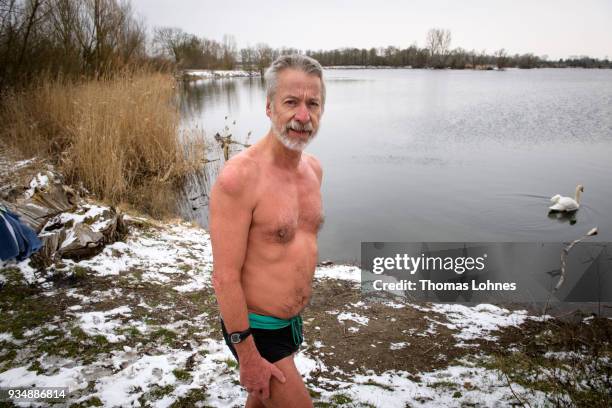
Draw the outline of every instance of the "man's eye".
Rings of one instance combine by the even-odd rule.
[[[295,101],[291,100],[287,101],[285,103],[291,106],[294,106],[295,105]]]
[[[310,105],[314,107],[318,107],[319,105],[319,103],[317,102],[310,102]]]

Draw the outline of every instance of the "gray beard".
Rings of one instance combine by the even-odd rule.
[[[272,127],[273,132],[277,139],[282,145],[288,149],[293,151],[302,152],[315,137],[317,133],[317,130],[313,130],[310,134],[307,140],[303,141],[289,137],[288,130],[286,126],[279,130],[275,125],[273,121],[271,121]]]

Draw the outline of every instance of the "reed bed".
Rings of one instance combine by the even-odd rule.
[[[3,126],[0,132],[4,144],[15,147],[25,156],[35,155],[49,158],[63,171],[69,184],[81,184],[100,199],[115,205],[126,204],[156,217],[175,215],[175,197],[172,193],[190,172],[198,171],[202,164],[205,146],[203,137],[181,135],[179,131],[179,113],[174,78],[167,74],[147,72],[122,74],[109,78],[74,83],[59,79],[43,80],[25,89],[4,95],[0,109],[0,116]]]

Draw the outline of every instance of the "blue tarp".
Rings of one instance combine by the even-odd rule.
[[[0,205],[0,259],[4,261],[15,258],[19,261],[29,258],[35,252],[41,248],[42,243],[35,232],[31,228],[20,221],[18,216]]]

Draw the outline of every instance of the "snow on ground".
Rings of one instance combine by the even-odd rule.
[[[117,342],[125,339],[125,336],[115,334],[115,330],[122,327],[122,323],[118,320],[109,319],[110,316],[121,315],[130,315],[131,310],[127,305],[103,312],[98,312],[100,311],[77,314],[80,325],[84,332],[91,336],[102,335],[110,342]]]
[[[39,173],[31,180],[29,189],[24,192],[24,197],[27,199],[33,196],[36,188],[42,188],[48,185],[49,181],[49,177],[48,174]],[[27,165],[31,161],[25,161]],[[21,167],[23,166],[18,166]]]
[[[37,278],[36,273],[36,269],[30,266],[30,261],[31,260],[27,259],[13,265],[19,269],[25,282],[29,284],[33,284],[33,283],[45,279],[41,278]],[[10,263],[6,264],[10,266]]]
[[[399,342],[395,343],[390,343],[390,350],[399,350],[404,348],[408,346],[411,343],[405,342]]]
[[[117,242],[106,246],[100,254],[92,258],[78,262],[79,266],[89,268],[99,276],[116,275],[123,271],[135,268],[141,271],[143,280],[162,284],[167,283],[173,278],[180,278],[181,284],[174,287],[178,292],[194,291],[210,286],[210,277],[212,270],[212,252],[209,236],[204,230],[190,227],[189,224],[175,224],[157,233],[151,233],[139,231],[133,231],[125,242]],[[66,265],[77,265],[75,261],[65,260]]]
[[[390,408],[394,407],[403,408],[412,404],[424,407],[473,406],[512,406],[517,403],[505,383],[496,372],[479,367],[474,367],[466,361],[464,366],[450,366],[445,369],[422,373],[418,379],[402,371],[389,371],[379,374],[372,372],[365,375],[352,375],[350,381],[337,380],[344,377],[342,371],[335,367],[327,367],[317,358],[312,358],[302,353],[296,357],[296,365],[306,381],[316,377],[319,386],[310,386],[315,391],[321,393],[321,399],[332,402],[343,401],[366,403],[378,407]],[[531,398],[531,402],[544,401],[545,397],[542,393],[536,393]],[[522,394],[529,392],[518,385],[514,385],[515,392]],[[328,392],[328,387],[336,390]]]
[[[317,268],[315,272],[315,278],[320,279],[337,279],[351,281],[358,283],[362,282],[361,281],[361,270],[359,267],[351,265],[334,265],[330,266],[322,266]]]
[[[355,322],[364,326],[368,324],[369,320],[369,318],[355,313],[346,312],[342,312],[337,315],[337,317],[338,321],[342,322],[348,320]]]
[[[410,305],[419,310],[427,312],[433,312],[443,314],[451,323],[441,322],[428,318],[432,323],[442,325],[454,330],[460,330],[454,336],[461,340],[470,340],[478,338],[490,340],[495,340],[495,337],[490,335],[490,333],[507,326],[518,326],[524,323],[529,317],[525,310],[512,311],[489,304],[482,304],[471,307],[459,304],[442,304],[434,303],[429,307],[414,305]]]
[[[95,391],[74,401],[78,403],[97,396],[106,408],[136,405],[140,396],[159,387],[172,387],[172,391],[160,399],[149,401],[152,407],[168,407],[179,397],[186,395],[191,389],[205,389],[208,397],[205,402],[206,406],[217,407],[243,406],[246,401],[246,393],[238,384],[238,370],[228,364],[233,358],[224,343],[210,340],[204,343],[197,354],[199,358],[192,372],[190,383],[178,379],[175,370],[182,368],[192,353],[182,350],[171,350],[167,353],[139,356],[132,351],[116,353],[111,365],[124,368],[113,371],[104,370],[100,362],[88,367],[78,365],[70,368],[61,367],[57,373],[52,375],[38,375],[24,367],[14,368],[0,374],[0,386],[6,387],[47,386],[67,386],[72,391],[85,389],[88,379],[97,378]],[[326,367],[319,359],[302,352],[296,355],[296,365],[311,389],[319,394],[319,401],[338,401],[340,397],[345,401],[365,403],[384,408],[401,407],[416,403],[423,407],[464,406],[513,406],[516,402],[505,383],[496,372],[479,367],[471,367],[469,363],[464,366],[451,366],[445,369],[422,373],[418,380],[401,371],[390,371],[379,374],[353,375],[350,381],[337,379],[345,377],[341,371],[334,367]],[[536,393],[529,398],[531,402],[544,401],[544,394]],[[514,390],[522,395],[530,392],[515,384]],[[310,381],[316,378],[317,386]]]
[[[41,387],[68,387],[70,391],[78,390],[87,386],[87,382],[85,382],[81,373],[83,366],[75,366],[70,368],[60,367],[56,374],[48,375],[39,375],[34,371],[30,371],[24,366],[10,369],[4,372],[0,373],[0,386],[5,387],[28,387],[32,386]]]
[[[58,223],[65,224],[71,222],[75,225],[79,223],[83,223],[87,220],[94,220],[89,224],[93,231],[99,231],[106,226],[106,222],[98,222],[97,220],[104,212],[110,210],[106,207],[104,207],[93,204],[83,204],[78,213],[64,212],[50,219],[43,228],[43,230],[48,226]]]
[[[28,165],[33,162],[38,158],[34,157],[32,158],[15,162],[13,169],[18,169]]]
[[[196,390],[203,390],[206,394],[205,405],[216,407],[243,405],[247,394],[239,385],[239,376],[232,356],[223,342],[211,339],[205,322],[211,318],[204,313],[190,319],[177,321],[164,327],[169,330],[178,330],[182,325],[203,327],[201,333],[195,333],[189,341],[191,349],[179,349],[166,345],[150,353],[143,353],[138,345],[113,351],[111,362],[105,358],[88,365],[80,365],[70,361],[60,363],[45,355],[39,357],[42,366],[56,366],[55,373],[38,374],[27,366],[15,367],[0,373],[0,386],[68,386],[71,391],[86,389],[89,380],[95,380],[95,388],[73,402],[80,402],[96,396],[107,407],[137,404],[140,397],[162,387],[169,387],[163,396],[146,400],[154,407],[168,407],[178,398]],[[333,402],[342,398],[379,407],[403,407],[410,403],[425,407],[453,406],[475,404],[482,406],[510,406],[516,402],[506,384],[495,371],[467,364],[419,374],[419,380],[405,371],[391,371],[361,375],[346,373],[337,367],[328,367],[309,351],[326,347],[321,341],[314,341],[313,346],[297,355],[296,363],[311,389],[320,394],[317,400]],[[175,223],[163,227],[140,230],[133,228],[127,240],[109,245],[97,256],[81,262],[62,260],[68,268],[78,266],[87,268],[99,277],[111,279],[125,270],[137,270],[142,281],[153,282],[178,292],[168,298],[211,287],[212,254],[209,236],[205,231],[185,223]],[[436,326],[442,325],[455,330],[457,339],[492,338],[490,333],[501,327],[521,325],[528,317],[525,311],[513,312],[491,305],[466,306],[453,304],[432,304],[428,306],[407,305],[426,311],[443,314],[449,320],[442,322],[429,317],[429,325],[424,335],[434,335]],[[92,292],[92,296],[85,296],[72,287],[65,294],[80,301],[80,305],[71,306],[67,312],[85,333],[91,336],[103,336],[111,343],[120,342],[126,338],[116,330],[126,326],[125,319],[132,318],[133,308],[123,305],[104,310],[90,310],[100,300],[130,298],[130,293],[119,288]],[[320,280],[337,279],[360,283],[361,271],[357,266],[334,265],[318,267],[314,277]],[[343,323],[351,321],[366,327],[370,318],[355,312],[369,307],[364,301],[347,304],[353,311],[327,311]],[[34,269],[24,262],[16,264],[28,282],[35,281]],[[138,306],[154,313],[173,308],[171,303],[150,307],[144,298]],[[182,378],[176,370],[183,370],[189,359],[195,360],[188,379]],[[410,342],[390,343],[389,349],[394,352],[409,349]],[[85,213],[73,217],[95,216],[101,212],[101,207],[90,206]],[[128,324],[143,332],[147,332],[147,323],[132,319]],[[0,341],[10,342],[14,339],[10,333],[0,333]],[[386,300],[385,305],[399,309],[407,306]],[[521,393],[529,392],[517,385],[513,386]],[[543,395],[537,394],[531,401],[541,400]],[[359,329],[351,327],[349,333]]]

